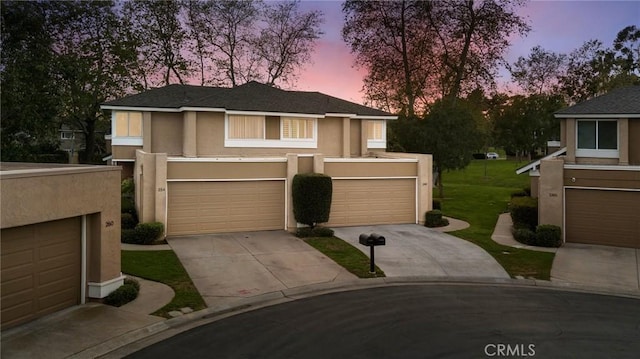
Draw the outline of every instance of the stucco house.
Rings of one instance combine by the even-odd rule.
[[[311,172],[324,173],[332,177],[334,189],[329,226],[393,223],[420,223],[431,206],[431,155],[386,153],[386,124],[397,117],[389,113],[316,92],[286,91],[254,82],[233,88],[169,85],[105,103],[100,107],[112,113],[112,163],[130,170],[136,184],[136,204],[141,221],[159,221],[165,223],[167,235],[280,229],[295,230],[298,225],[294,219],[291,196],[291,182],[294,174]]]
[[[3,329],[23,323],[56,311],[95,299],[103,298],[122,284],[124,279],[120,264],[120,171],[119,167],[21,163],[0,163],[1,218],[0,222],[1,280],[1,324]]]
[[[561,122],[561,149],[542,159],[531,163],[517,170],[518,174],[528,171],[531,177],[532,195],[539,198],[539,223],[557,225],[563,228],[565,242],[594,244],[640,248],[640,85],[614,89],[608,93],[556,112],[555,116]]]

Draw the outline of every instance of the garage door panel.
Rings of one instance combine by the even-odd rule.
[[[566,242],[607,245],[636,248],[640,248],[640,192],[581,189],[566,189]]]
[[[168,231],[169,235],[228,232],[254,230],[284,229],[284,205],[285,201],[284,186],[284,181],[231,181],[229,182],[180,182],[170,183],[169,188]]]
[[[416,217],[415,210],[416,202],[415,179],[381,179],[349,180],[333,179],[333,195],[329,226],[343,226],[373,224],[415,223]]]

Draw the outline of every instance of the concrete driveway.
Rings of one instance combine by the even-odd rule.
[[[355,246],[369,256],[369,248],[358,244],[358,238],[361,233],[370,233],[375,232],[386,237],[386,245],[375,248],[375,264],[382,269],[388,277],[403,276],[421,276],[453,278],[510,278],[506,271],[483,249],[465,240],[418,225],[406,224],[404,225],[387,225],[352,227],[335,228],[335,235]]]
[[[557,282],[566,282],[611,290],[640,291],[640,249],[572,243],[565,243],[557,252],[551,269],[551,280]]]
[[[316,250],[286,231],[260,231],[190,236],[184,236],[168,238],[168,243],[177,255],[209,307],[228,304],[240,298],[246,298],[291,288],[314,284],[352,280],[356,277]]]

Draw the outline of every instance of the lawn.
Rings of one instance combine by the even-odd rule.
[[[163,283],[171,287],[175,293],[173,300],[165,306],[152,314],[160,316],[167,317],[169,312],[175,310],[185,307],[189,307],[195,311],[206,308],[206,304],[192,282],[186,271],[173,251],[169,250],[164,250],[160,251],[121,251],[122,272],[146,279]]]
[[[303,240],[307,243],[346,269],[360,278],[385,277],[384,272],[376,266],[376,274],[369,273],[370,265],[369,257],[350,244],[336,237],[316,237],[314,238],[307,238]]]
[[[554,253],[532,251],[499,245],[490,238],[499,215],[507,210],[507,206],[511,193],[521,189],[529,184],[529,177],[525,175],[516,175],[515,170],[526,163],[505,160],[475,160],[464,170],[448,172],[443,175],[444,183],[444,199],[442,199],[442,209],[445,215],[467,221],[472,225],[467,229],[449,233],[456,236],[470,241],[483,248],[499,262],[511,276],[533,277],[539,279],[549,280],[551,266],[554,257]],[[434,195],[438,192],[434,188]]]

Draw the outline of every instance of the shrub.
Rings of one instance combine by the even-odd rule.
[[[112,306],[119,307],[137,298],[139,291],[139,283],[132,279],[128,278],[124,280],[124,284],[104,298],[104,303]]]
[[[519,242],[528,245],[535,245],[536,239],[536,235],[534,232],[527,228],[513,228],[512,231],[513,237]]]
[[[330,213],[332,194],[332,184],[331,177],[323,174],[313,173],[308,173],[304,174],[298,174],[294,176],[292,183],[292,194],[294,215],[297,222],[305,224],[310,227],[314,227],[319,223],[328,222]]]
[[[122,180],[121,185],[121,194],[123,197],[134,198],[135,196],[135,187],[133,179],[129,178],[130,179],[126,179]]]
[[[513,197],[509,206],[510,215],[516,228],[526,228],[532,231],[536,228],[538,219],[537,200],[530,197]]]
[[[425,217],[425,226],[431,228],[436,227],[440,227],[448,225],[449,223],[447,219],[442,217],[442,212],[439,210],[434,210],[426,212]]]
[[[481,160],[486,159],[486,155],[483,153],[475,153],[471,155],[473,156],[472,157],[477,160]]]
[[[135,244],[139,244],[138,233],[135,229],[122,229],[121,234],[121,241],[122,243]]]
[[[130,213],[122,213],[121,216],[121,228],[124,229],[133,229],[138,223],[138,222],[134,216]]]
[[[557,226],[553,225],[538,225],[536,228],[536,238],[535,245],[545,247],[560,247],[562,243],[561,228]]]
[[[121,199],[121,213],[128,213],[135,217],[137,217],[134,199],[122,196]]]
[[[334,235],[334,231],[332,229],[325,227],[321,227],[317,226],[315,227],[305,227],[299,228],[296,232],[296,236],[300,238],[321,237],[331,237]]]
[[[432,209],[435,210],[441,210],[442,204],[440,200],[438,199],[433,199],[432,202]]]
[[[518,190],[511,193],[511,198],[518,197],[528,197],[530,196],[526,191],[522,190]]]
[[[523,191],[528,195],[526,196],[531,196],[531,189],[530,185],[525,187],[524,186]]]
[[[137,233],[137,238],[140,244],[144,244],[146,245],[151,244],[160,238],[164,231],[164,225],[160,222],[150,222],[148,223],[139,223],[134,229]]]

